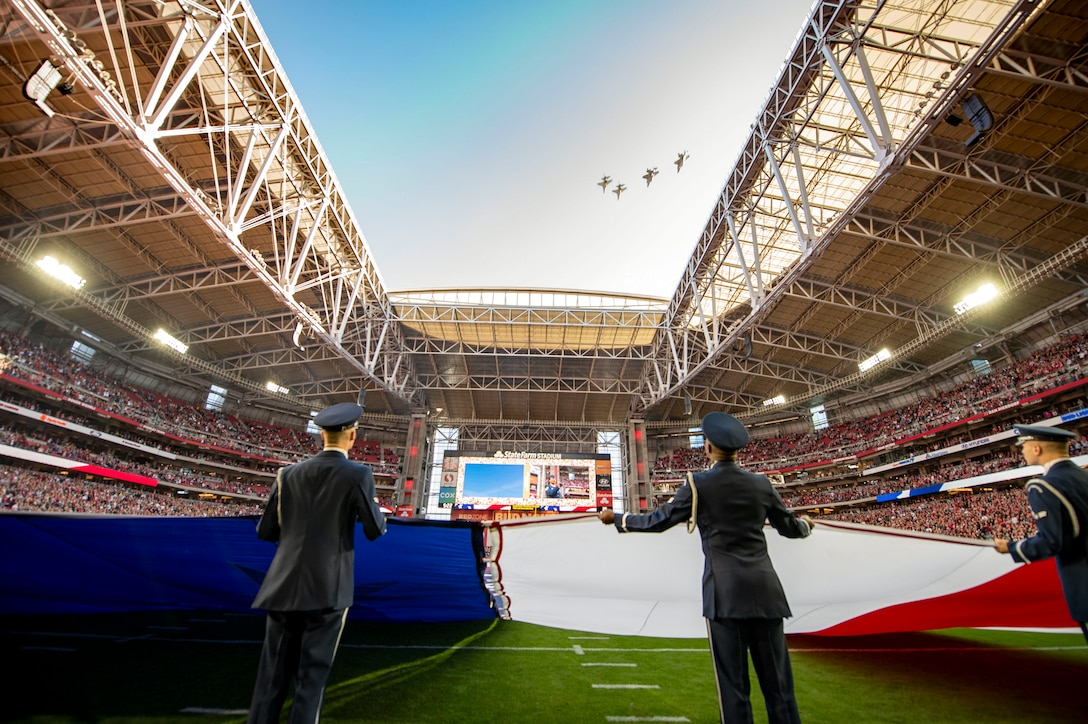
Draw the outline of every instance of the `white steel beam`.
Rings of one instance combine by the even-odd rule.
[[[754,325],[849,222],[868,196],[887,179],[886,166],[909,152],[927,135],[930,124],[949,110],[1038,6],[1031,0],[1015,0],[1011,4],[992,2],[984,19],[958,17],[954,3],[917,4],[841,2],[818,2],[764,107],[710,217],[673,298],[655,344],[655,360],[644,373],[644,389],[631,413],[636,415],[681,390]],[[767,282],[765,296],[753,298],[742,280],[723,279],[717,250],[750,232]],[[729,319],[711,345],[688,345],[712,327],[699,317],[701,310],[714,307]],[[790,189],[802,189],[809,200],[812,239],[808,256],[800,242],[811,233],[792,209]],[[771,149],[789,143],[796,151],[793,164],[782,164]],[[725,233],[726,219],[744,209],[748,214],[732,233]],[[767,192],[777,185],[781,201]],[[831,45],[846,49],[841,54],[832,52]],[[853,141],[864,136],[864,149]],[[941,77],[926,82],[932,72]]]
[[[828,43],[824,43],[821,48],[825,63],[832,72],[839,83],[840,87],[856,116],[856,120],[863,130],[869,142],[873,155],[873,159],[879,163],[884,163],[889,155],[889,149],[874,127],[859,99],[850,80],[846,78],[843,70],[831,49]]]
[[[391,393],[409,403],[419,403],[410,363],[403,359],[399,333],[386,314],[373,315],[373,310],[389,311],[389,304],[369,252],[327,162],[304,118],[247,5],[237,0],[187,0],[183,11],[163,20],[157,29],[175,33],[170,49],[147,93],[142,116],[134,116],[124,104],[124,95],[96,64],[88,61],[88,47],[60,16],[68,10],[48,11],[36,0],[11,0],[13,6],[106,116],[114,123],[165,181],[205,223],[302,322],[318,338],[340,352],[344,360]],[[179,103],[187,97],[199,97],[204,104],[205,128],[241,126],[250,130],[249,155],[232,152],[239,130],[209,135],[209,142],[226,153],[225,178],[236,216],[227,212],[175,166],[166,143],[175,137],[167,124]],[[289,258],[279,241],[294,246],[295,240],[279,240],[272,251],[255,250],[242,236],[250,227],[242,218],[252,205],[273,225],[274,220],[304,215],[297,228],[308,237],[301,256]],[[310,216],[303,189],[314,189],[326,202],[328,224]],[[361,284],[372,311],[364,318],[355,318],[356,310],[349,307],[358,298]],[[245,194],[241,190],[253,164],[238,165],[239,156],[258,157],[261,163]],[[355,323],[377,326],[381,334],[342,334],[354,318]],[[277,138],[269,140],[258,127],[267,124],[270,113],[279,118]],[[278,261],[282,274],[265,262],[264,256]],[[138,42],[128,25],[125,42]],[[127,30],[111,26],[109,32],[121,35]],[[266,183],[273,175],[286,183]],[[341,343],[341,337],[352,341],[351,349]]]

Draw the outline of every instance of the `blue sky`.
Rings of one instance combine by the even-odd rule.
[[[524,464],[496,463],[465,463],[463,497],[508,498],[522,498],[524,493],[525,468]]]
[[[345,191],[388,291],[457,287],[576,289],[671,297],[729,171],[810,9],[811,0],[672,0],[494,2],[250,0]],[[595,185],[604,173],[629,188],[619,199]],[[661,171],[648,188],[641,176],[652,166]],[[673,163],[682,150],[691,155],[680,173]]]

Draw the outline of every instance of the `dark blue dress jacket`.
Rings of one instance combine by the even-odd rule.
[[[700,533],[705,560],[702,585],[703,615],[707,618],[757,618],[768,619],[789,617],[791,613],[784,591],[768,554],[763,524],[767,521],[782,535],[791,538],[807,537],[811,531],[809,525],[788,510],[766,476],[745,470],[734,462],[724,461],[693,476],[697,494],[696,521]],[[693,495],[689,484],[685,483],[671,500],[650,513],[617,515],[614,523],[620,531],[660,532],[687,520],[691,515]]]
[[[1010,543],[1009,552],[1017,562],[1032,562],[1055,556],[1059,575],[1065,599],[1073,619],[1079,622],[1088,622],[1088,524],[1088,473],[1070,460],[1061,460],[1052,464],[1044,476],[1027,481],[1025,489],[1038,531],[1033,537]]]
[[[258,538],[278,542],[277,550],[253,604],[254,608],[281,611],[311,611],[348,608],[354,600],[354,547],[356,522],[361,520],[367,540],[374,540],[385,533],[385,519],[375,498],[374,480],[370,467],[350,460],[340,451],[328,449],[307,460],[281,469],[258,525]]]

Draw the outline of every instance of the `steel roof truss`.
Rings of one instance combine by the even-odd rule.
[[[807,200],[803,206],[806,213],[804,229],[797,212],[797,205],[794,203],[778,162],[772,144],[764,146],[767,159],[778,185],[792,222],[802,256],[808,252],[811,242],[811,237],[808,232],[811,228],[811,221],[807,213]],[[803,179],[799,177],[801,193],[800,195],[807,199],[807,195],[804,191]],[[801,172],[799,164],[796,171]]]
[[[753,286],[752,277],[745,259],[743,249],[738,238],[735,221],[732,215],[728,215],[726,219],[730,240],[731,247],[735,253],[749,296],[754,300],[759,299],[762,295],[762,279],[757,270],[756,278],[757,286]],[[758,265],[758,248],[753,251],[754,262]],[[753,244],[757,243],[754,239]]]
[[[914,148],[905,160],[905,167],[919,168],[935,174],[952,178],[971,181],[983,185],[1064,204],[1072,204],[1082,208],[1088,208],[1088,188],[1083,180],[1064,179],[1054,175],[1048,175],[1041,170],[1020,167],[981,156],[930,146]]]
[[[937,231],[908,223],[891,223],[867,213],[856,213],[849,221],[844,231],[850,235],[862,237],[878,243],[892,244],[925,251],[998,269],[1004,275],[1022,274],[1042,261],[1040,258],[1022,253],[1019,247],[980,237],[976,234],[959,234],[952,231]],[[1055,270],[1055,276],[1071,283],[1088,287],[1088,277],[1074,269],[1063,268]]]
[[[805,234],[795,213],[789,211],[799,246],[792,261],[775,206],[765,207],[768,185],[777,182],[783,206],[792,207],[793,190],[804,185],[807,197],[834,200],[818,227],[819,240],[807,249],[824,248],[850,216],[847,210],[864,199],[864,191],[882,183],[882,169],[894,160],[897,147],[912,148],[924,134],[925,121],[954,101],[976,70],[962,61],[978,56],[986,62],[1035,8],[1031,2],[1019,2],[1011,7],[994,5],[992,19],[956,18],[953,5],[915,6],[881,4],[871,7],[818,5],[763,110],[693,254],[657,338],[658,359],[647,372],[639,410],[650,406],[682,387],[688,377],[699,373],[736,335],[757,321],[787,285],[778,284],[771,294],[752,301],[747,317],[736,320],[704,350],[692,348],[695,358],[682,358],[680,350],[687,351],[688,327],[700,326],[706,338],[710,325],[703,319],[696,325],[690,322],[706,307],[715,309],[722,264],[715,265],[717,248],[741,234],[724,237],[719,230],[730,209],[747,207],[753,210],[746,219],[754,233],[757,228],[756,215],[768,216],[761,224],[771,232],[762,241],[766,274],[797,279],[806,267]],[[807,122],[862,127],[872,152],[871,161],[854,161],[824,152],[817,176],[810,181],[803,175],[785,175],[786,168],[769,149],[774,143],[798,137]],[[939,71],[939,63],[908,53],[870,46],[884,54],[881,79],[875,79],[863,41],[871,31],[882,38],[881,15],[901,22],[912,13],[920,29],[904,47],[941,47],[943,42],[932,42],[944,27],[969,35],[949,48],[954,59],[927,91],[925,74]],[[885,98],[897,98],[894,125],[886,112]],[[832,52],[831,43],[847,48],[841,57]],[[917,98],[917,108],[910,114],[907,104]],[[867,96],[868,106],[859,99],[861,88]],[[740,307],[743,300],[737,297],[731,306]],[[844,20],[854,25],[846,30],[840,23]],[[741,288],[723,278],[721,284]]]
[[[601,379],[565,377],[558,375],[550,376],[534,374],[522,375],[463,375],[452,381],[447,375],[420,373],[419,378],[421,384],[425,389],[436,390],[485,391],[521,391],[529,393],[540,392],[569,392],[613,395],[618,394],[633,395],[638,392],[639,380],[613,378]]]
[[[873,159],[881,164],[886,163],[891,154],[893,147],[890,129],[882,109],[879,96],[872,79],[872,73],[864,59],[860,45],[854,44],[852,48],[863,72],[871,106],[881,128],[880,135],[875,129],[854,89],[853,84],[846,76],[842,67],[832,50],[831,43],[824,43],[821,48],[825,63],[832,71],[843,93],[854,112],[858,123],[863,129],[871,147]]]
[[[43,239],[60,236],[67,236],[78,232],[95,231],[194,215],[192,208],[174,193],[164,195],[155,195],[145,198],[125,198],[112,203],[104,202],[72,209],[60,210],[56,213],[12,222],[0,228],[0,238],[11,240],[30,239]]]
[[[347,308],[325,309],[329,319],[288,291],[267,269],[264,259],[246,246],[239,233],[237,218],[223,218],[211,198],[190,183],[158,146],[155,134],[198,74],[205,59],[220,62],[225,76],[222,99],[229,104],[228,86],[242,105],[221,109],[229,115],[236,110],[256,120],[258,111],[267,111],[267,101],[279,102],[275,109],[293,137],[289,148],[300,152],[298,156],[278,155],[266,140],[261,144],[265,159],[249,194],[242,197],[228,189],[231,198],[239,198],[237,212],[253,201],[274,156],[285,174],[305,171],[323,196],[336,198],[331,205],[337,228],[321,250],[337,268],[364,267],[366,279],[375,291],[372,296],[385,308],[389,308],[363,241],[319,149],[312,143],[310,129],[302,125],[296,109],[297,103],[278,79],[278,67],[265,54],[260,63],[253,58],[254,43],[246,44],[246,32],[259,36],[249,22],[245,5],[235,2],[217,12],[208,11],[216,22],[168,92],[163,80],[157,84],[162,90],[148,96],[145,109],[152,119],[135,118],[123,107],[121,94],[69,43],[70,32],[56,14],[44,10],[35,0],[13,0],[14,4],[70,72],[76,76],[102,110],[125,132],[139,141],[138,149],[166,180],[284,304],[294,310],[329,345],[341,351],[349,363],[407,402],[415,393],[409,388],[411,376],[382,377],[381,371],[399,371],[403,359],[397,351],[396,333],[387,335],[388,319],[378,339],[381,343],[388,338],[396,361],[377,363],[373,358],[384,350],[370,347],[370,365],[340,345],[339,336],[353,310]],[[232,45],[241,50],[265,90],[263,109],[247,108],[246,95],[233,84],[234,74],[245,72],[241,65],[231,66],[229,52]],[[323,291],[323,300],[354,301],[354,294],[343,295],[336,288]],[[227,184],[240,184],[249,168],[231,167]],[[339,273],[332,273],[326,278],[337,287],[343,282]],[[176,42],[178,60],[188,44],[182,40]],[[266,54],[263,43],[256,42],[256,51]],[[172,70],[157,74],[160,79],[172,76]],[[175,33],[189,25],[176,22]],[[255,145],[258,134],[251,130],[250,138]],[[226,143],[228,165],[233,157]],[[326,259],[314,256],[314,261],[327,264]],[[152,96],[165,91],[162,101]],[[191,27],[199,33],[199,22]],[[222,47],[221,58],[215,51]],[[281,204],[272,198],[271,205]]]
[[[10,125],[4,129],[6,133],[0,135],[0,161],[37,159],[78,151],[91,151],[125,143],[126,137],[116,125],[92,118],[82,119],[77,122],[57,116],[34,121],[29,127],[20,128]]]
[[[1088,59],[1083,51],[1075,57],[1067,61],[1049,58],[1035,53],[1030,54],[1014,50],[1004,50],[996,55],[987,70],[991,73],[1019,79],[1028,79],[1034,82],[1083,92],[1088,91],[1088,68],[1084,67]]]

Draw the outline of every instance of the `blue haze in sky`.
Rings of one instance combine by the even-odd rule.
[[[580,289],[670,298],[753,122],[810,12],[811,0],[672,0],[567,0],[488,2],[250,0],[340,180],[388,290],[463,287]],[[628,187],[620,199],[596,185],[604,173]],[[691,155],[680,173],[673,164],[681,150]],[[641,176],[652,166],[660,172],[648,188]]]

